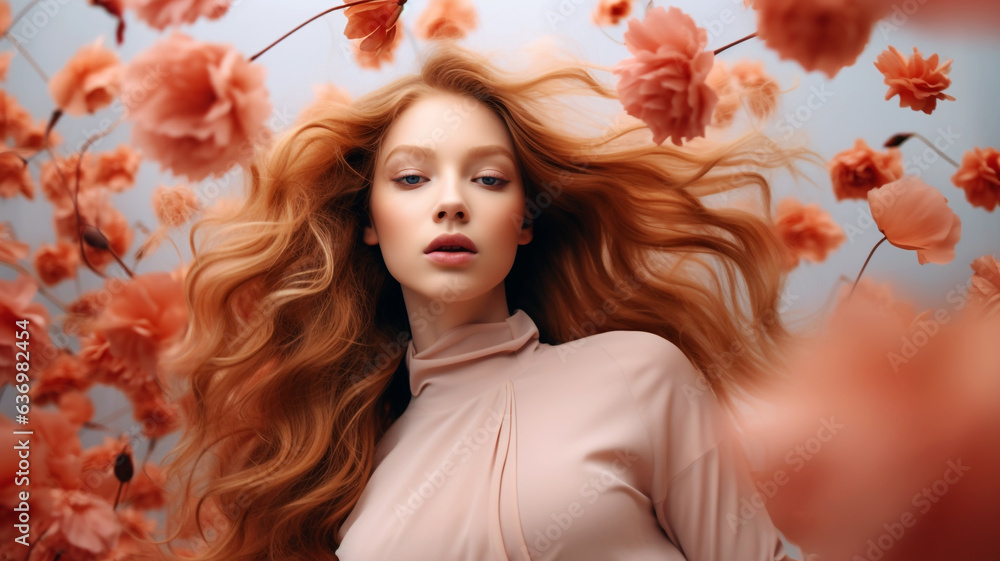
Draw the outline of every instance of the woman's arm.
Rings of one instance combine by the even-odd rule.
[[[749,474],[747,461],[742,448],[735,437],[729,437],[704,454],[671,480],[664,499],[654,504],[658,521],[671,539],[689,561],[723,561],[737,559],[744,561],[793,561],[787,555],[780,537],[766,510],[767,495],[756,488]]]

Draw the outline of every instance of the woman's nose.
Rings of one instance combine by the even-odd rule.
[[[435,216],[436,220],[455,219],[463,221],[467,221],[469,217],[469,209],[460,184],[461,179],[457,176],[442,177],[439,183],[440,191],[439,196],[439,200],[436,206]]]

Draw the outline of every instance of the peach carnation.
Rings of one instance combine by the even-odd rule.
[[[93,382],[88,376],[86,370],[77,356],[62,352],[45,369],[40,372],[31,389],[31,397],[39,406],[51,402],[57,402],[62,395],[68,392],[86,390],[92,386]]]
[[[777,109],[777,97],[780,92],[778,85],[766,72],[762,62],[758,61],[742,60],[733,67],[732,72],[742,91],[742,96],[750,112],[755,116],[761,119],[769,117]]]
[[[355,39],[352,43],[352,52],[355,60],[360,67],[365,69],[374,70],[380,69],[383,64],[387,64],[393,62],[395,53],[403,41],[404,32],[401,28],[398,32],[394,32],[388,43],[384,44],[379,49],[372,51],[362,49],[363,39]]]
[[[816,203],[805,205],[793,198],[786,198],[778,204],[774,227],[784,242],[788,252],[787,271],[798,265],[800,258],[815,263],[819,263],[825,260],[830,252],[836,249],[846,241],[846,236],[841,227]]]
[[[853,65],[868,43],[874,24],[888,11],[884,7],[874,5],[867,0],[757,0],[753,6],[758,12],[758,37],[770,48],[777,52],[780,58],[795,60],[808,71],[821,70],[832,79],[845,67]]]
[[[909,107],[915,111],[922,111],[927,114],[931,114],[935,108],[938,100],[955,100],[955,98],[942,92],[951,85],[951,80],[947,75],[950,70],[951,60],[939,65],[939,56],[935,54],[925,61],[918,49],[914,47],[914,55],[907,60],[895,47],[891,46],[878,56],[875,66],[885,76],[884,83],[890,87],[884,99],[888,100],[898,94],[900,98],[900,107]]]
[[[617,86],[618,94],[627,113],[646,122],[653,134],[653,141],[659,146],[669,137],[677,147],[685,140],[704,135],[719,99],[706,80],[713,67],[714,52],[705,50],[708,42],[707,32],[697,26],[692,18],[674,6],[667,10],[659,6],[649,9],[642,21],[636,18],[630,19],[624,35],[626,46],[635,57],[618,62],[611,71],[620,78]]]
[[[79,250],[76,245],[66,240],[59,240],[55,245],[49,244],[42,244],[35,253],[34,265],[42,282],[49,286],[54,285],[64,280],[76,277],[79,260]]]
[[[711,71],[706,79],[707,83],[717,95],[718,101],[713,111],[711,125],[718,127],[726,127],[732,124],[740,105],[740,97],[738,89],[733,85],[733,78],[728,66],[723,60],[716,60]]]
[[[961,238],[961,220],[947,205],[947,199],[936,189],[928,185],[916,176],[908,176],[902,179],[871,190],[867,194],[873,219],[880,230],[891,244],[904,249],[916,251],[919,263],[948,264],[955,258],[955,246]]]
[[[40,181],[41,191],[47,200],[57,205],[64,203],[71,203],[73,193],[83,194],[95,187],[93,161],[92,154],[84,153],[80,164],[80,154],[75,152],[66,157],[47,161],[41,164]],[[79,176],[77,169],[79,162]]]
[[[991,212],[1000,204],[1000,152],[991,147],[985,149],[977,148],[964,154],[961,167],[951,178],[953,184],[964,190],[967,200],[974,206],[981,207]]]
[[[372,53],[377,53],[387,46],[395,45],[398,41],[397,35],[399,31],[396,24],[404,6],[400,0],[376,0],[357,6],[352,6],[345,9],[344,13],[348,20],[344,33],[346,38],[359,40],[356,45],[360,50]],[[345,5],[353,2],[345,0]]]
[[[199,210],[199,203],[193,191],[186,185],[178,185],[172,189],[160,184],[152,193],[152,204],[159,221],[168,228],[180,226],[187,222]]]
[[[247,164],[256,142],[270,137],[265,121],[272,111],[264,81],[267,69],[249,62],[231,45],[203,43],[177,31],[136,56],[126,69],[122,94],[129,99],[128,112],[133,124],[133,142],[148,156],[167,168],[194,181],[203,179],[209,175],[222,175],[235,164]],[[149,88],[149,76],[159,75],[157,87]]]
[[[34,185],[27,162],[17,154],[9,151],[0,154],[0,197],[11,198],[19,194],[30,200],[34,200]]]
[[[76,116],[91,114],[111,103],[120,94],[122,66],[116,53],[102,46],[103,36],[90,44],[80,48],[64,67],[50,78],[48,86],[50,95],[57,105],[67,113]]]
[[[80,391],[68,391],[59,395],[57,402],[60,411],[71,423],[82,426],[93,418],[94,410],[93,404],[86,394]]]
[[[891,148],[884,152],[876,152],[862,139],[857,139],[853,148],[837,154],[831,161],[829,167],[834,193],[838,200],[851,199],[865,199],[869,190],[880,187],[887,183],[901,179],[904,174],[902,155],[898,148]]]
[[[85,492],[76,490],[50,489],[48,498],[51,502],[51,513],[53,524],[50,530],[57,541],[69,547],[68,553],[78,549],[91,554],[99,558],[110,551],[116,546],[121,530],[120,524],[111,505],[105,501]]]
[[[126,6],[135,11],[137,17],[152,27],[161,30],[169,26],[175,26],[194,23],[199,17],[204,17],[210,20],[216,20],[226,14],[233,0],[126,0]]]
[[[418,18],[415,24],[414,33],[417,37],[425,40],[462,39],[478,26],[478,15],[475,7],[470,0],[431,0]]]
[[[127,144],[121,144],[114,150],[98,154],[95,166],[94,181],[97,184],[107,188],[113,192],[122,192],[134,185],[136,176],[143,157],[134,149]]]
[[[136,276],[119,293],[115,294],[92,326],[106,337],[113,355],[121,358],[128,367],[141,369],[150,374],[155,374],[157,370],[156,363],[159,351],[183,326],[187,316],[182,283],[169,273],[159,272]]]
[[[600,26],[605,26],[618,25],[620,21],[630,15],[632,7],[632,0],[599,0],[591,15],[593,23]]]

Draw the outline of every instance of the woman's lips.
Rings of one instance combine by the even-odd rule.
[[[435,263],[443,265],[460,265],[470,263],[478,254],[467,251],[434,251],[425,254],[429,260]]]

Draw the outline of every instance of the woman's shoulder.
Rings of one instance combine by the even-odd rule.
[[[685,384],[703,386],[703,378],[694,365],[675,343],[655,333],[635,330],[614,330],[591,335],[563,344],[573,347],[599,349],[605,353],[614,361],[636,391],[643,392],[654,386],[662,392],[664,385]]]

